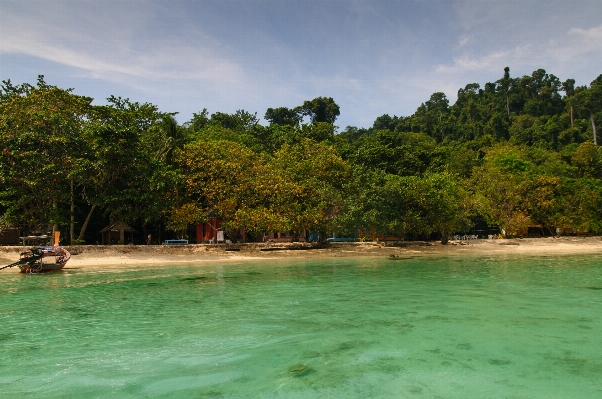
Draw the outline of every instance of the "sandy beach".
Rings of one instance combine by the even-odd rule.
[[[469,254],[489,254],[493,255],[508,254],[544,255],[591,254],[602,253],[602,239],[598,237],[551,237],[543,238],[507,239],[452,241],[447,245],[443,245],[438,242],[416,242],[388,243],[381,242],[349,243],[332,243],[320,248],[308,249],[307,245],[291,243],[241,244],[229,244],[170,246],[165,245],[135,246],[98,246],[94,245],[65,247],[73,254],[68,264],[68,268],[79,268],[114,267],[138,265],[156,265],[180,263],[193,263],[198,264],[229,261],[254,261],[289,258],[317,258],[379,256],[419,256],[436,255],[455,256]],[[0,246],[0,266],[16,261],[24,247],[16,246]],[[14,269],[5,269],[0,272],[14,272]]]

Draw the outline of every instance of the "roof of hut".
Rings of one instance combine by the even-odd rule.
[[[109,231],[122,231],[120,230],[131,232],[135,232],[135,230],[126,223],[121,221],[117,222],[115,222],[106,227],[101,230],[102,233]]]
[[[51,224],[39,224],[31,230],[31,234],[34,235],[47,234],[52,232],[53,228]]]

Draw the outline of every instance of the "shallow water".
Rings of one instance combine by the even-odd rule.
[[[15,398],[370,398],[602,398],[602,256],[568,256],[564,257],[479,257],[421,258],[397,261],[364,258],[191,266],[141,267],[87,271],[78,268],[47,275],[0,274],[0,397]]]

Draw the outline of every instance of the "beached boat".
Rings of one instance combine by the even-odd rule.
[[[30,249],[21,253],[19,261],[1,268],[2,269],[13,267],[19,267],[21,273],[44,273],[63,269],[65,265],[70,258],[70,253],[65,249],[61,247],[33,247]]]

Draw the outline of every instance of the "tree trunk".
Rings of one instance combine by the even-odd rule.
[[[318,235],[318,243],[322,243],[326,242],[327,236],[327,232],[325,231],[319,230]]]
[[[70,191],[71,189],[70,198],[70,245],[74,244],[74,213],[74,189],[73,178],[71,178],[70,183]]]
[[[448,244],[449,240],[449,236],[447,232],[442,232],[441,244],[446,245]]]
[[[80,230],[78,240],[82,241],[88,224],[91,218],[91,216],[93,212],[96,207],[96,205],[93,205],[88,214]]]
[[[573,107],[571,104],[570,109],[570,114],[571,128],[575,127],[574,126],[574,118]]]
[[[592,126],[593,132],[593,136],[594,144],[597,145],[597,140],[596,127],[593,113],[590,114],[590,119]]]
[[[55,232],[59,231],[59,227],[55,220],[55,222],[53,223],[52,232],[53,239],[54,241],[55,233]],[[58,212],[58,201],[56,199],[53,201],[53,205],[55,216],[54,216],[56,219],[56,215]]]
[[[509,101],[509,96],[507,91],[506,94],[506,102],[508,118],[510,119]]]

